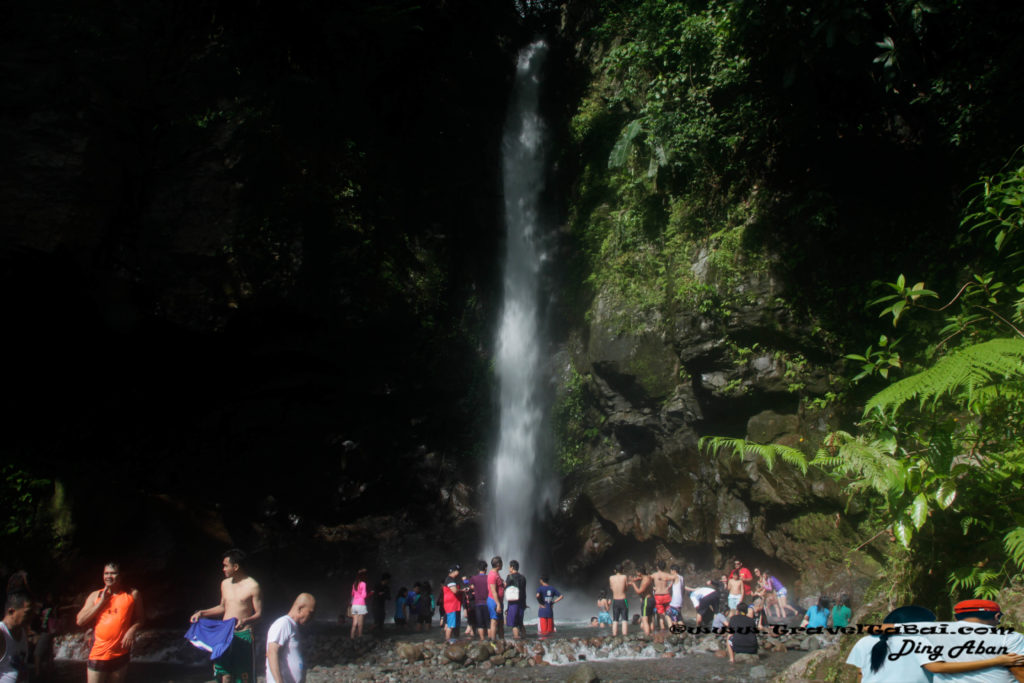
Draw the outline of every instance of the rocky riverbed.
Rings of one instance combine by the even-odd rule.
[[[308,683],[331,683],[343,681],[466,681],[486,679],[497,681],[715,681],[731,682],[767,680],[776,676],[806,653],[831,644],[838,636],[789,634],[778,637],[762,636],[760,655],[739,655],[735,664],[729,664],[720,634],[659,634],[651,638],[640,634],[614,637],[586,628],[562,629],[554,636],[543,640],[533,637],[518,641],[481,642],[462,639],[454,643],[440,643],[441,631],[436,628],[428,633],[390,633],[382,638],[365,637],[352,642],[343,629],[334,625],[317,624],[307,636]],[[180,683],[195,683],[212,680],[209,667],[190,656],[187,661],[155,661],[145,658],[133,661],[130,678],[134,681]],[[58,661],[58,672],[53,681],[78,681],[85,675],[82,662]]]

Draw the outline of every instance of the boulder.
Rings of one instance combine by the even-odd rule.
[[[574,667],[566,680],[569,683],[598,683],[600,680],[595,669],[588,664],[584,663]]]
[[[467,657],[467,653],[466,648],[462,645],[457,643],[455,644],[451,644],[446,647],[444,651],[444,655],[449,661],[458,662],[463,662]]]

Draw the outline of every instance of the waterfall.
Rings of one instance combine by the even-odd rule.
[[[547,465],[538,459],[544,414],[539,278],[544,255],[539,217],[539,198],[545,182],[544,125],[539,113],[540,74],[548,48],[544,41],[536,41],[519,51],[516,77],[503,137],[503,184],[507,239],[504,272],[504,297],[496,350],[496,369],[500,385],[500,433],[493,457],[489,483],[490,500],[484,542],[485,561],[497,553],[503,557],[506,569],[510,560],[517,559],[525,568],[539,566],[538,550],[530,547],[533,526],[541,509],[552,499],[554,484],[546,482]],[[531,586],[536,586],[536,576],[528,576]]]

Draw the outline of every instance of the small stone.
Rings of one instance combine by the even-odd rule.
[[[763,680],[768,678],[768,671],[766,667],[762,665],[758,665],[750,668],[748,672],[748,677],[752,680]]]

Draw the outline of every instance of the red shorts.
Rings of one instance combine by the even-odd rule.
[[[553,633],[553,618],[539,618],[539,635],[547,635]]]
[[[655,594],[655,603],[657,614],[666,614],[666,609],[669,605],[671,601],[671,594]]]

